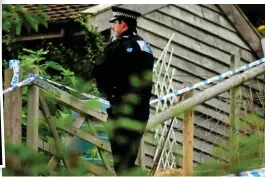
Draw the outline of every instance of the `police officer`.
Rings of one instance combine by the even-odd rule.
[[[128,171],[135,167],[135,162],[140,144],[149,116],[149,103],[151,95],[152,83],[152,73],[154,61],[152,51],[149,44],[141,37],[137,33],[137,19],[141,14],[137,12],[115,6],[112,7],[113,15],[109,22],[113,24],[113,29],[116,39],[108,44],[105,49],[102,57],[99,63],[95,65],[94,69],[92,73],[97,82],[98,89],[105,94],[111,106],[106,110],[109,116],[108,120],[112,121],[116,121],[116,126],[109,136],[114,162],[114,168],[117,175],[119,175],[121,171]],[[117,123],[120,119],[133,120],[128,122],[131,127],[125,127]],[[141,124],[135,124],[131,122],[137,122]]]

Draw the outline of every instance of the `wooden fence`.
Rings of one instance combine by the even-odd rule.
[[[103,123],[107,121],[107,113],[102,110],[87,107],[87,101],[81,100],[41,79],[38,79],[28,86],[27,107],[27,128],[26,141],[28,146],[38,151],[41,149],[51,154],[51,156],[48,165],[51,171],[51,175],[56,175],[57,169],[61,161],[67,169],[73,168],[71,160],[60,157],[59,152],[63,151],[65,147],[66,149],[74,151],[70,146],[73,143],[75,138],[79,138],[97,147],[97,149],[103,162],[103,166],[98,166],[88,161],[84,160],[85,165],[88,171],[96,175],[114,175],[111,165],[110,159],[108,159],[106,154],[111,152],[110,143],[100,139],[97,131],[96,131],[92,122],[96,122],[99,124]],[[22,112],[22,89],[21,87],[5,94],[4,98],[5,122],[5,131],[6,139],[14,143],[21,143],[22,121],[21,122]],[[71,126],[57,123],[50,110],[46,100],[51,99],[46,95],[52,95],[56,102],[65,107],[79,114],[79,115]],[[190,140],[185,141],[184,144],[188,151],[183,153],[186,154],[185,162],[188,171],[192,171],[192,146],[191,146],[193,136],[192,129],[192,125],[190,121],[186,121],[183,127],[186,132],[187,130],[187,136]],[[39,138],[39,122],[41,121],[47,123],[52,133],[55,144],[51,144]],[[10,87],[10,83],[14,72],[10,69],[6,69],[5,72],[5,88]],[[84,123],[87,123],[92,131],[89,133],[79,130]],[[61,139],[58,134],[58,130],[62,130],[70,134],[62,140]],[[139,166],[144,166],[143,162],[144,155],[138,158],[136,162]],[[186,112],[187,116],[192,118],[192,112]],[[82,155],[80,152],[79,154],[80,158]]]
[[[103,162],[103,167],[84,160],[85,167],[87,168],[88,173],[101,176],[106,175],[115,175],[112,169],[110,161],[107,157],[107,153],[111,153],[111,150],[109,142],[100,139],[96,130],[92,122],[96,122],[99,124],[107,121],[107,113],[98,109],[88,107],[87,102],[79,99],[66,92],[65,92],[43,80],[38,79],[28,86],[27,113],[27,130],[26,141],[27,145],[37,151],[41,149],[51,154],[50,160],[47,165],[50,167],[51,173],[50,175],[56,175],[56,170],[62,161],[65,168],[69,169],[74,168],[73,163],[69,158],[60,156],[60,152],[66,150],[75,151],[70,146],[73,141],[76,137],[96,146],[101,158]],[[20,87],[4,95],[5,139],[15,143],[21,143],[21,138],[22,126],[21,122],[22,112],[22,88]],[[72,125],[61,124],[55,123],[57,122],[51,113],[48,105],[47,104],[48,95],[54,95],[56,102],[65,107],[70,109],[75,112],[79,113],[79,115],[73,123]],[[52,134],[55,144],[52,144],[39,138],[39,122],[41,121],[46,122]],[[10,68],[5,71],[5,88],[10,87],[10,82],[12,78],[13,72]],[[83,124],[87,123],[91,131],[92,132],[88,133],[80,129]],[[69,134],[62,140],[58,134],[58,130],[63,130]],[[80,157],[83,155],[79,152]]]

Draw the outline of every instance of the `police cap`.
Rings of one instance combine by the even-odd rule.
[[[117,19],[121,19],[136,20],[137,18],[137,17],[141,16],[141,13],[127,9],[116,6],[112,6],[111,8],[113,13],[113,17],[108,21],[111,23],[112,23]]]

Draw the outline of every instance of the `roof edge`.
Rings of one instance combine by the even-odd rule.
[[[243,12],[237,5],[233,4],[218,4],[218,5],[221,10],[227,17],[229,21],[236,29],[240,35],[249,47],[254,51],[257,56],[258,57],[262,57],[263,55],[261,44],[261,37],[257,30],[254,27],[250,22]]]
[[[97,13],[92,14],[88,14],[87,21],[88,19],[88,23],[89,23],[93,26],[97,27],[99,32],[112,28],[109,22],[109,19],[111,19],[112,15],[111,9],[105,9],[107,10],[102,10]],[[143,15],[168,5],[169,4],[148,4],[148,6],[146,6],[142,4],[121,4],[120,7],[125,8],[136,11],[140,12]]]
[[[116,4],[100,4],[89,8],[82,11],[83,14],[94,15],[95,15],[110,9],[111,7],[112,6]]]

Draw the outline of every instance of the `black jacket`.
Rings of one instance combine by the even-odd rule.
[[[154,59],[150,45],[141,37],[138,34],[127,31],[122,34],[122,36],[108,44],[105,49],[102,57],[99,63],[95,65],[94,69],[92,73],[97,82],[97,86],[100,91],[105,93],[107,97],[111,104],[115,104],[121,102],[120,97],[129,93],[133,93],[141,95],[145,97],[148,102],[151,96],[152,82],[152,74]],[[134,84],[140,84],[136,88]],[[132,86],[132,79],[134,83]]]

